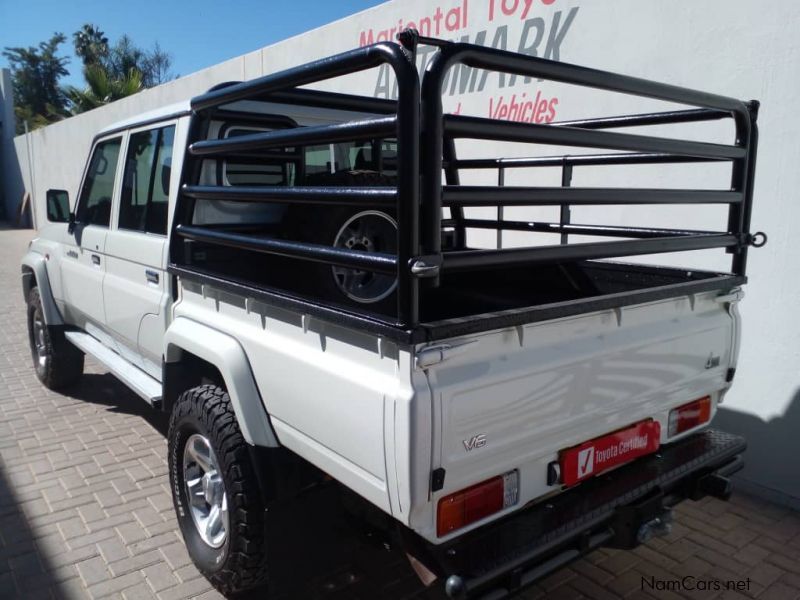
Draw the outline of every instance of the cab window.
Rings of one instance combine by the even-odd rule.
[[[313,175],[323,173],[331,173],[335,171],[337,166],[334,156],[334,145],[328,145],[310,146],[305,148],[305,171],[306,175]]]
[[[224,180],[227,185],[236,186],[280,186],[293,185],[295,177],[295,163],[284,160],[265,160],[261,158],[253,160],[243,159],[235,160],[231,159],[224,161]],[[264,128],[248,126],[232,126],[227,129],[224,138],[230,138],[270,130]]]
[[[86,177],[79,199],[76,220],[85,225],[109,226],[116,168],[121,146],[121,138],[118,137],[101,142],[97,144],[92,155]]]
[[[175,126],[169,126],[150,130],[137,132],[130,135],[125,165],[118,223],[118,228],[123,229],[165,235],[167,230],[169,189]]]

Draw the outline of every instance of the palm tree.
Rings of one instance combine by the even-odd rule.
[[[84,65],[100,64],[107,59],[109,52],[109,41],[105,34],[96,26],[88,23],[83,25],[81,29],[73,34],[73,41],[76,54],[81,58]]]
[[[67,93],[72,105],[71,110],[72,114],[78,114],[139,92],[143,88],[142,75],[136,68],[130,68],[124,78],[111,78],[103,66],[96,64],[86,65],[84,75],[88,87],[83,90],[72,87],[68,88]]]
[[[15,118],[17,124],[16,133],[21,134],[25,132],[24,125],[27,122],[29,129],[34,130],[59,120],[65,118],[65,114],[49,104],[45,104],[45,113],[37,113],[29,106],[14,106]]]

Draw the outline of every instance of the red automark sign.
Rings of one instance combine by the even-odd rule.
[[[562,483],[569,486],[634,459],[656,451],[660,444],[660,425],[657,421],[647,420],[607,435],[583,443],[577,446],[561,451],[559,461]]]

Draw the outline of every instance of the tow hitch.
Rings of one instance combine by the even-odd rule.
[[[674,518],[672,508],[665,505],[665,498],[663,492],[657,491],[646,498],[634,504],[618,508],[615,513],[615,517],[612,523],[612,528],[615,534],[613,539],[609,542],[609,546],[622,549],[631,549],[650,540],[655,537],[662,537],[668,535],[671,531]]]
[[[641,545],[655,537],[663,537],[669,535],[672,530],[672,524],[674,517],[671,509],[667,509],[660,515],[641,525],[637,533],[637,540]]]

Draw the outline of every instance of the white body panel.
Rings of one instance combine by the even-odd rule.
[[[739,299],[736,294],[719,303],[714,292],[534,324],[449,341],[460,349],[442,362],[418,369],[414,360],[426,347],[407,348],[206,286],[183,282],[180,302],[175,307],[175,315],[210,324],[239,341],[247,355],[264,405],[279,441],[431,541],[447,541],[435,534],[435,506],[440,497],[513,469],[520,471],[520,499],[511,511],[560,488],[546,485],[547,464],[557,458],[558,451],[650,417],[661,423],[662,443],[668,443],[668,428],[668,410],[709,394],[715,406],[728,386],[726,372],[734,363],[738,321],[730,305]],[[446,469],[445,488],[432,494],[429,485],[431,470],[440,467]],[[479,433],[486,436],[486,445],[468,451],[463,443]],[[479,522],[452,535],[456,536],[484,524]]]
[[[102,290],[103,280],[106,272],[105,249],[107,228],[90,225],[82,228],[80,236],[66,234],[59,257],[61,268],[61,278],[63,289],[64,301],[69,319],[76,323],[86,320],[95,324],[105,323],[105,306]]]
[[[716,291],[692,298],[684,297],[535,324],[473,336],[474,343],[444,362],[426,370],[434,397],[434,431],[441,433],[432,460],[447,471],[444,487],[433,500],[515,468],[520,472],[520,498],[515,508],[560,488],[546,485],[547,463],[557,460],[559,451],[652,417],[661,423],[661,443],[668,443],[668,410],[710,394],[715,407],[721,392],[727,388],[727,369],[735,362],[734,342],[739,326],[723,304],[715,301]],[[484,436],[485,444],[467,450],[468,441],[476,435]]]
[[[166,237],[131,231],[113,230],[108,233],[106,249],[106,274],[103,285],[103,294],[106,307],[106,325],[117,337],[121,354],[135,364],[156,376],[160,376],[160,362],[163,345],[163,335],[167,325],[166,310],[169,299],[166,275],[163,265],[166,248]]]
[[[376,337],[335,327],[315,320],[307,320],[304,329],[303,316],[210,289],[203,293],[199,286],[187,283],[181,289],[182,300],[175,305],[175,319],[184,318],[209,324],[237,339],[246,353],[272,425],[281,444],[296,452],[386,511],[392,513],[401,507],[400,497],[408,491],[398,492],[393,445],[387,448],[386,439],[394,436],[395,410],[406,411],[415,394],[410,385],[411,361],[409,351],[384,342],[380,350]]]
[[[244,439],[250,444],[271,447],[278,445],[267,415],[260,401],[260,395],[253,378],[251,366],[242,347],[236,339],[229,335],[202,323],[188,318],[175,318],[171,323],[163,338],[165,360],[169,362],[179,362],[184,352],[190,353],[216,366],[224,380]]]

